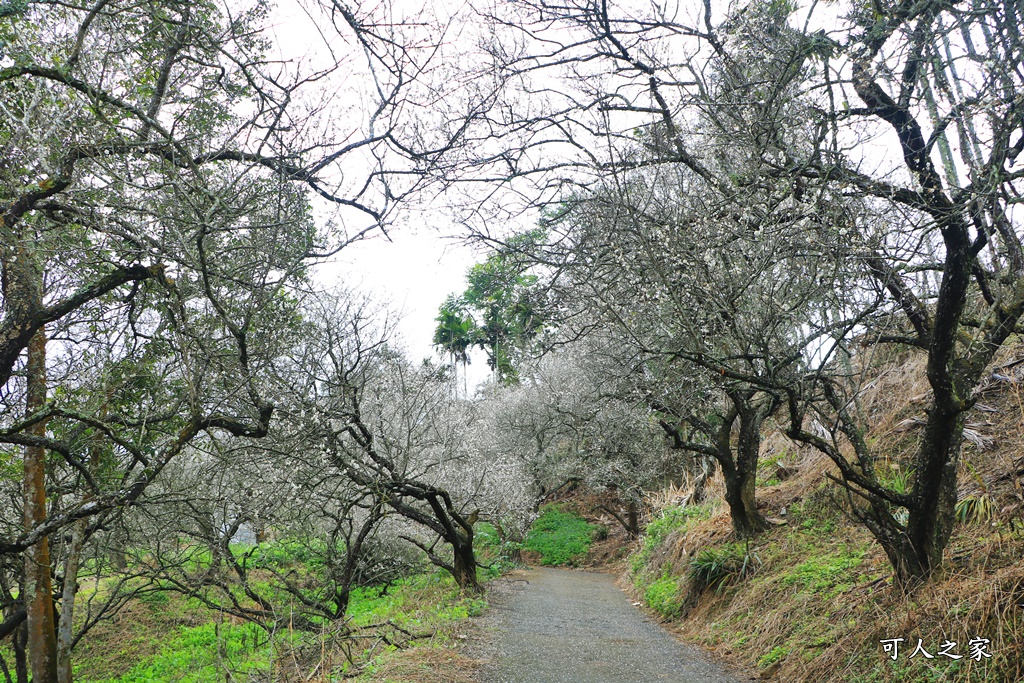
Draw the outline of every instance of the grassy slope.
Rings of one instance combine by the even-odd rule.
[[[638,596],[689,641],[701,644],[747,669],[781,681],[827,683],[1024,681],[1024,525],[1019,474],[1024,474],[1024,392],[1019,384],[999,383],[984,392],[981,410],[972,411],[967,423],[975,431],[965,449],[961,477],[961,495],[984,496],[995,516],[959,526],[946,553],[947,565],[936,581],[909,598],[891,588],[891,571],[883,553],[867,533],[836,509],[836,489],[824,478],[832,464],[775,433],[767,435],[761,473],[766,484],[758,493],[763,512],[782,523],[747,546],[732,542],[727,514],[720,503],[683,510],[671,506],[671,495],[664,495],[638,551],[631,557],[629,576]],[[879,377],[863,402],[875,425],[868,437],[885,449],[894,481],[905,476],[905,461],[915,445],[915,418],[920,416],[927,386],[917,365],[896,359],[876,369]],[[908,657],[920,639],[933,656],[947,639],[959,643],[952,651],[967,654],[969,639],[990,638],[991,660]],[[726,568],[718,574],[724,581],[699,591],[692,566],[708,567],[710,553]],[[884,655],[879,639],[904,637],[898,661]],[[785,462],[797,474],[779,483],[777,462]],[[748,570],[745,579],[737,576],[740,567]]]
[[[272,633],[222,613],[214,612],[195,600],[170,592],[147,593],[132,601],[112,619],[97,624],[77,646],[72,659],[78,683],[219,683],[223,681],[323,682],[348,679],[360,683],[471,683],[476,661],[460,654],[467,618],[480,614],[487,605],[482,596],[462,593],[448,574],[432,568],[396,582],[385,589],[374,587],[354,589],[345,624],[326,624],[320,633],[294,632],[284,619]],[[303,544],[283,541],[262,546],[252,561],[255,576],[268,566],[315,577],[323,568]],[[481,581],[497,578],[513,566],[506,557],[518,545],[502,545],[493,526],[482,522],[475,528]],[[93,591],[103,590],[103,583],[83,587],[83,600]],[[269,582],[260,588],[265,594],[276,595]],[[283,605],[288,596],[277,595]]]
[[[353,680],[369,683],[394,683],[398,681],[431,681],[432,663],[449,666],[459,655],[447,647],[455,641],[462,620],[480,613],[485,605],[483,598],[462,594],[449,576],[434,572],[403,579],[384,593],[374,588],[356,590],[349,611],[352,626],[372,627],[353,640],[343,640],[328,626],[319,634],[300,634],[289,629],[286,623],[274,634],[204,608],[195,601],[167,593],[151,594],[147,599],[133,602],[115,620],[98,625],[75,651],[76,680],[82,683],[154,683],[172,681],[191,683],[234,681],[327,681],[354,672],[350,660],[363,667],[363,673]]]

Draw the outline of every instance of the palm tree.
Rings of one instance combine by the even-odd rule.
[[[475,341],[476,333],[476,326],[471,316],[466,312],[464,303],[459,298],[450,295],[440,309],[439,314],[435,319],[438,324],[433,337],[433,343],[435,347],[441,349],[449,354],[455,374],[455,384],[457,388],[457,365],[460,361],[463,365],[464,383],[464,395],[468,394],[468,381],[466,367],[469,362],[468,351]]]

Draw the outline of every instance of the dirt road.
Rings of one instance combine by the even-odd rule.
[[[487,644],[481,653],[486,663],[479,675],[481,683],[740,683],[740,679],[728,675],[699,651],[680,643],[639,611],[615,585],[611,577],[603,574],[550,569],[533,569],[522,574],[523,581],[492,599],[492,607],[484,621]]]

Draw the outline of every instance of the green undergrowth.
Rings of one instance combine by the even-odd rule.
[[[235,624],[228,621],[217,620],[197,626],[179,626],[169,632],[148,635],[159,638],[161,646],[157,652],[139,662],[123,675],[95,676],[106,667],[96,659],[103,656],[101,645],[92,648],[94,656],[85,655],[77,658],[75,677],[80,682],[129,683],[154,683],[166,681],[177,681],[183,683],[202,683],[223,680],[227,671],[235,679],[244,679],[256,673],[270,671],[273,650],[268,635],[253,624]],[[145,638],[145,632],[138,632]]]
[[[549,505],[542,510],[541,514],[533,524],[522,549],[538,554],[540,565],[551,566],[575,566],[586,554],[592,542],[607,530],[602,526],[589,523],[582,517],[575,513],[563,509],[557,505]]]
[[[664,619],[674,619],[681,615],[684,605],[684,591],[681,578],[666,574],[648,584],[644,590],[643,597],[646,604]]]
[[[334,674],[313,680],[349,680],[355,673],[349,657],[369,675],[397,653],[399,639],[403,648],[438,648],[450,644],[457,622],[480,614],[487,605],[482,597],[461,592],[449,575],[435,571],[406,577],[384,587],[360,587],[353,591],[348,614],[351,628],[368,628],[368,635],[342,644],[346,651],[326,652],[340,645],[327,624],[322,633],[298,632],[285,618],[267,630],[206,608],[194,600],[171,593],[153,593],[133,602],[115,620],[95,628],[74,651],[75,679],[81,683],[218,683],[222,681],[280,681],[301,680],[316,667],[298,658],[296,653],[313,653],[316,665],[331,660]],[[371,635],[383,624],[384,639]]]
[[[503,537],[499,530],[492,523],[480,522],[474,526],[474,546],[481,571],[484,579],[492,579],[503,575],[521,565],[519,557],[523,546],[521,542]]]
[[[1024,611],[1012,603],[1024,601],[1024,530],[994,527],[984,536],[978,526],[960,526],[946,555],[954,559],[934,583],[908,596],[892,586],[889,562],[870,535],[835,509],[826,490],[819,487],[796,502],[787,501],[787,520],[748,543],[734,541],[724,514],[711,518],[707,509],[671,509],[651,522],[629,562],[629,576],[640,600],[663,619],[671,620],[686,639],[713,650],[756,674],[765,671],[791,683],[975,683],[1020,680]],[[920,639],[926,651],[935,656],[943,643],[956,641],[959,654],[968,655],[968,642],[974,638],[987,638],[992,659],[909,658]],[[878,641],[903,637],[898,660],[891,660]]]
[[[708,518],[714,510],[711,505],[696,505],[692,506],[667,508],[650,521],[641,540],[639,550],[629,557],[630,569],[634,577],[641,577],[653,562],[655,552],[661,549],[671,535],[684,533],[697,522]]]

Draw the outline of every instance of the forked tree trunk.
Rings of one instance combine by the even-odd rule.
[[[964,417],[962,413],[940,417],[936,415],[930,416],[922,434],[917,461],[916,476],[905,531],[901,530],[890,515],[875,515],[884,521],[878,529],[872,523],[868,525],[884,550],[893,567],[895,580],[902,588],[909,591],[926,582],[942,564],[944,551],[955,524],[955,508],[957,500],[957,470],[960,458]]]
[[[770,528],[769,522],[757,511],[756,498],[756,479],[761,437],[760,432],[763,421],[776,407],[774,401],[764,406],[755,404],[752,397],[747,395],[732,396],[739,422],[739,433],[734,450],[731,443],[731,421],[727,421],[719,435],[717,447],[723,456],[718,458],[725,480],[725,501],[729,505],[734,531],[739,538],[748,539]]]
[[[733,527],[738,538],[749,539],[768,529],[769,525],[766,519],[758,512],[756,507],[755,484],[756,474],[745,472],[732,468],[723,467],[726,488],[725,493],[725,498],[730,510]]]
[[[29,663],[34,683],[55,683],[57,679],[57,652],[48,537],[44,537],[25,552],[25,590],[24,601],[27,617]],[[24,465],[24,529],[29,530],[46,521],[47,515],[45,481],[46,450],[42,447],[30,446],[25,448]],[[32,338],[28,347],[26,415],[31,415],[44,408],[46,397],[46,338],[44,329],[40,329]],[[45,420],[29,427],[28,434],[36,436],[45,436]]]

